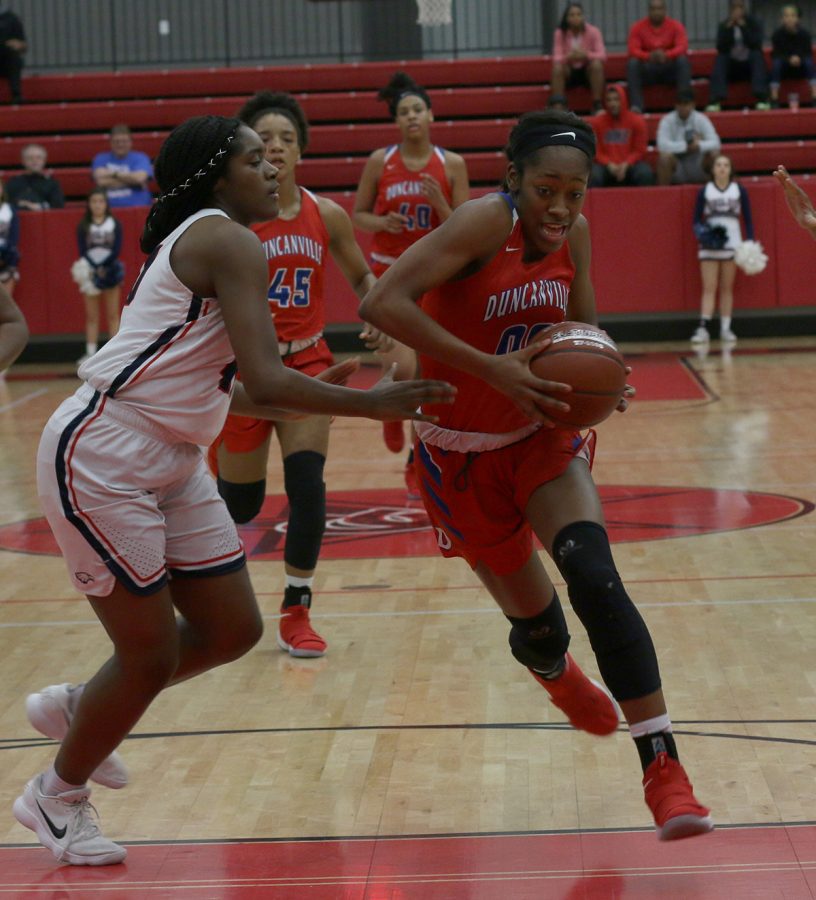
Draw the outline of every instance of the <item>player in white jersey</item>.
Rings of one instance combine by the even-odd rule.
[[[342,364],[313,379],[282,365],[267,299],[267,265],[260,242],[245,225],[274,217],[278,210],[276,170],[265,158],[260,137],[236,119],[208,116],[191,119],[173,131],[160,151],[155,168],[161,194],[148,217],[140,245],[149,256],[127,300],[119,333],[79,370],[84,385],[58,408],[44,429],[37,460],[39,494],[75,585],[85,593],[114,646],[113,655],[86,684],[52,686],[27,697],[27,712],[34,727],[62,744],[52,767],[31,780],[13,806],[18,821],[32,829],[60,861],[78,865],[106,865],[123,861],[126,849],[103,837],[90,812],[88,778],[115,788],[127,784],[127,773],[114,751],[162,689],[243,655],[260,639],[263,624],[246,570],[244,553],[234,525],[207,469],[200,449],[216,438],[229,409],[246,415],[276,418],[292,414],[281,409],[385,419],[413,416],[419,404],[449,400],[454,392],[447,384],[384,381],[368,392],[352,390],[326,382],[346,376],[356,365]],[[244,380],[235,383],[236,362]]]

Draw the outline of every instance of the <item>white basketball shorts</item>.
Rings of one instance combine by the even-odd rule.
[[[41,504],[65,559],[73,583],[80,592],[95,596],[109,596],[117,581],[136,594],[150,594],[162,588],[169,578],[206,576],[238,570],[246,564],[243,545],[198,446],[171,441],[173,437],[126,404],[110,399],[85,385],[57,409],[45,427],[38,450],[37,477]]]

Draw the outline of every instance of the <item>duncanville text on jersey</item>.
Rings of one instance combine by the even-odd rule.
[[[544,279],[526,282],[524,285],[503,291],[499,294],[492,294],[488,297],[483,321],[502,317],[516,313],[520,310],[525,310],[545,306],[559,307],[565,314],[569,296],[569,289],[563,282]]]
[[[424,185],[422,181],[418,180],[407,180],[395,183],[388,186],[386,190],[386,200],[390,200],[398,196],[416,195],[424,193]]]
[[[303,235],[281,235],[267,239],[262,243],[267,260],[286,255],[302,255],[311,259],[320,266],[323,261],[323,246],[311,238]]]

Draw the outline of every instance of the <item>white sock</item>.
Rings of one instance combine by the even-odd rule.
[[[86,355],[91,356],[97,352],[98,346],[96,342],[86,342]]]
[[[306,578],[299,577],[286,574],[285,577],[285,587],[296,587],[300,588],[305,587],[311,589],[314,581],[314,576]]]
[[[42,781],[42,791],[45,796],[53,797],[65,792],[80,789],[85,785],[79,785],[71,784],[63,780],[56,772],[52,764],[48,771],[43,774]]]
[[[721,332],[726,332],[730,330],[731,323],[732,319],[730,316],[722,316],[721,321],[720,328]]]
[[[667,712],[665,714],[635,723],[630,724],[629,728],[632,739],[646,736],[646,735],[672,731],[671,721]]]

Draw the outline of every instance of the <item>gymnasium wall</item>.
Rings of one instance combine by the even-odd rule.
[[[567,0],[452,0],[453,23],[426,29],[416,25],[416,0],[190,0],[14,0],[9,4],[23,19],[29,40],[26,64],[28,72],[100,70],[190,66],[219,66],[481,56],[549,53],[555,29]],[[588,19],[601,27],[610,51],[624,50],[630,24],[646,14],[647,0],[583,0]],[[727,15],[728,0],[669,0],[669,14],[685,23],[693,48],[713,46],[717,22]],[[764,19],[767,39],[778,22],[780,3],[775,0],[754,0],[753,9]],[[811,31],[816,30],[816,0],[802,0],[803,22]]]
[[[691,228],[697,186],[640,189],[597,189],[589,192],[584,211],[591,225],[593,248],[592,275],[601,316],[623,314],[641,317],[651,314],[684,313],[691,316],[698,310],[700,285],[695,242]],[[70,209],[36,213],[21,213],[21,281],[15,295],[34,335],[69,335],[82,333],[84,318],[81,298],[68,270],[77,255],[75,230],[81,211]],[[776,308],[816,306],[816,283],[813,278],[816,243],[792,222],[780,190],[770,179],[746,184],[751,199],[757,236],[770,258],[766,271],[755,277],[740,275],[736,289],[737,316],[740,309],[771,310]],[[356,323],[357,299],[332,262],[326,280],[329,325]],[[147,209],[138,208],[116,211],[124,229],[123,258],[126,268],[125,293],[136,277],[143,258],[137,247]],[[335,198],[350,211],[354,197],[346,195]],[[816,199],[816,180],[805,182],[810,194]],[[358,232],[361,245],[366,250],[371,237]]]

